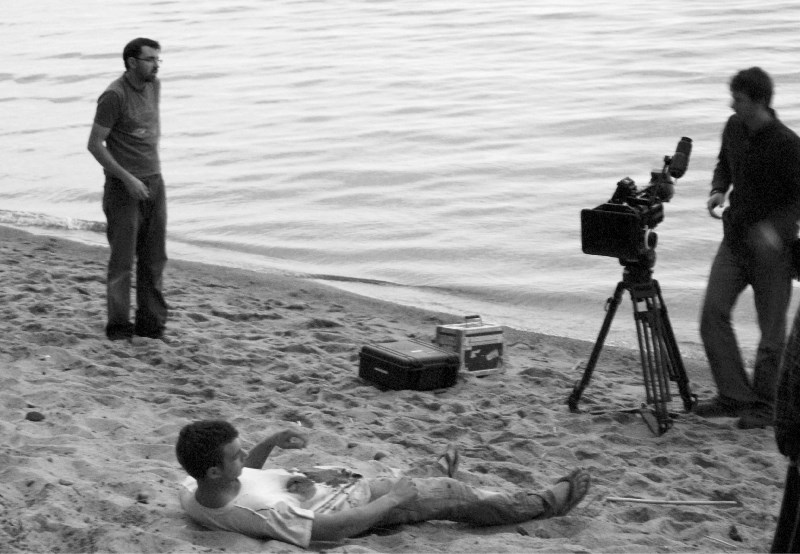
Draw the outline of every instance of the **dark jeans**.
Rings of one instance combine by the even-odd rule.
[[[700,332],[711,370],[721,397],[766,408],[772,408],[774,404],[780,361],[786,339],[786,315],[791,295],[791,283],[792,275],[787,251],[761,255],[744,255],[732,251],[726,240],[722,241],[712,266],[701,316]],[[749,382],[731,322],[732,312],[737,299],[748,285],[752,287],[761,336],[756,355],[753,382]]]
[[[107,300],[108,318],[106,333],[110,338],[134,334],[155,337],[162,333],[167,319],[167,306],[162,293],[162,279],[166,261],[166,222],[167,218],[165,188],[161,175],[140,178],[150,191],[150,198],[141,202],[130,196],[121,180],[113,177],[106,177],[103,201],[103,208],[107,221],[107,236],[111,251],[107,274]],[[130,322],[130,293],[134,258],[136,258],[136,297],[137,307],[134,326]]]

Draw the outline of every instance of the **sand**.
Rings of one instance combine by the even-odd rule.
[[[103,335],[106,249],[0,227],[0,546],[0,552],[293,552],[301,549],[274,541],[261,541],[201,529],[184,517],[176,497],[183,474],[174,457],[174,439],[184,423],[203,418],[227,418],[240,429],[245,447],[286,426],[303,426],[311,441],[304,451],[276,451],[266,464],[293,466],[339,463],[362,469],[381,463],[418,476],[442,473],[435,460],[451,441],[461,449],[458,479],[495,489],[544,489],[575,466],[589,468],[595,481],[585,501],[568,516],[482,530],[444,521],[376,531],[338,544],[312,544],[312,549],[338,552],[764,552],[769,549],[782,492],[785,462],[775,447],[771,429],[739,431],[733,419],[704,420],[683,413],[679,397],[672,403],[679,414],[671,431],[656,437],[638,415],[620,411],[639,406],[644,396],[638,352],[606,347],[581,403],[584,413],[570,413],[565,404],[593,343],[504,329],[506,373],[481,378],[464,374],[453,388],[432,392],[382,390],[357,377],[358,354],[363,344],[413,337],[432,341],[437,324],[459,322],[463,315],[433,313],[357,296],[300,277],[264,274],[172,260],[166,272],[165,292],[172,311],[166,341],[139,338],[129,342],[108,342]],[[704,359],[684,359],[693,391],[702,398],[714,394]],[[740,500],[739,506],[639,504],[607,501],[611,496],[666,500]],[[585,412],[609,409],[603,416]]]

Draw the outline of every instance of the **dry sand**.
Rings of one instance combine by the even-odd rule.
[[[785,464],[775,447],[771,429],[739,431],[733,419],[705,420],[682,414],[668,433],[654,437],[638,415],[615,411],[603,415],[571,414],[564,403],[593,344],[505,329],[507,373],[483,378],[462,377],[454,387],[439,392],[383,391],[357,377],[358,352],[363,344],[409,337],[432,340],[437,324],[459,322],[460,316],[432,313],[356,296],[306,280],[177,261],[168,263],[165,293],[172,310],[166,342],[148,339],[112,343],[103,338],[106,249],[0,227],[0,507],[0,552],[293,552],[301,549],[274,541],[263,542],[197,528],[182,513],[176,497],[183,474],[172,451],[176,435],[185,422],[203,418],[229,418],[241,431],[246,447],[283,426],[302,424],[311,440],[304,451],[277,451],[267,464],[296,466],[340,462],[366,468],[376,460],[416,475],[437,473],[436,459],[450,441],[458,444],[462,454],[459,479],[489,487],[543,489],[576,465],[590,469],[595,482],[584,503],[566,517],[481,530],[443,521],[388,529],[336,544],[311,545],[329,552],[763,552],[769,548],[781,497]],[[586,410],[636,408],[644,398],[638,352],[606,347],[580,406]],[[606,500],[610,495],[661,500],[741,500],[740,507],[615,503]],[[713,393],[704,360],[685,360],[694,392],[704,398]],[[683,411],[679,398],[673,410]]]

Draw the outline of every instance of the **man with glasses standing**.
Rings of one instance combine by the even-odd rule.
[[[166,260],[166,199],[159,158],[160,119],[159,114],[160,82],[157,77],[161,61],[159,42],[145,38],[137,38],[126,44],[122,55],[126,71],[110,84],[99,98],[87,148],[103,168],[105,176],[103,208],[107,221],[107,237],[111,248],[107,274],[107,303],[108,317],[105,331],[109,340],[127,340],[135,335],[152,338],[162,338],[167,317],[167,306],[162,293],[162,278]],[[130,293],[134,260],[136,260],[136,303],[135,324],[130,323]]]

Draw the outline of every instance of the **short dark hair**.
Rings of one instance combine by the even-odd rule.
[[[176,443],[176,456],[180,464],[188,474],[196,479],[204,479],[209,469],[223,464],[223,447],[239,436],[238,432],[228,421],[218,420],[204,420],[191,423],[183,427]]]
[[[773,82],[771,78],[764,70],[759,67],[751,67],[751,68],[740,71],[730,80],[730,88],[732,92],[742,92],[755,102],[760,102],[769,107],[771,103],[773,94]]]
[[[140,57],[143,47],[149,47],[160,51],[161,49],[160,45],[157,41],[147,38],[140,37],[132,40],[124,47],[122,55],[124,65],[127,71],[127,60],[131,57]]]

